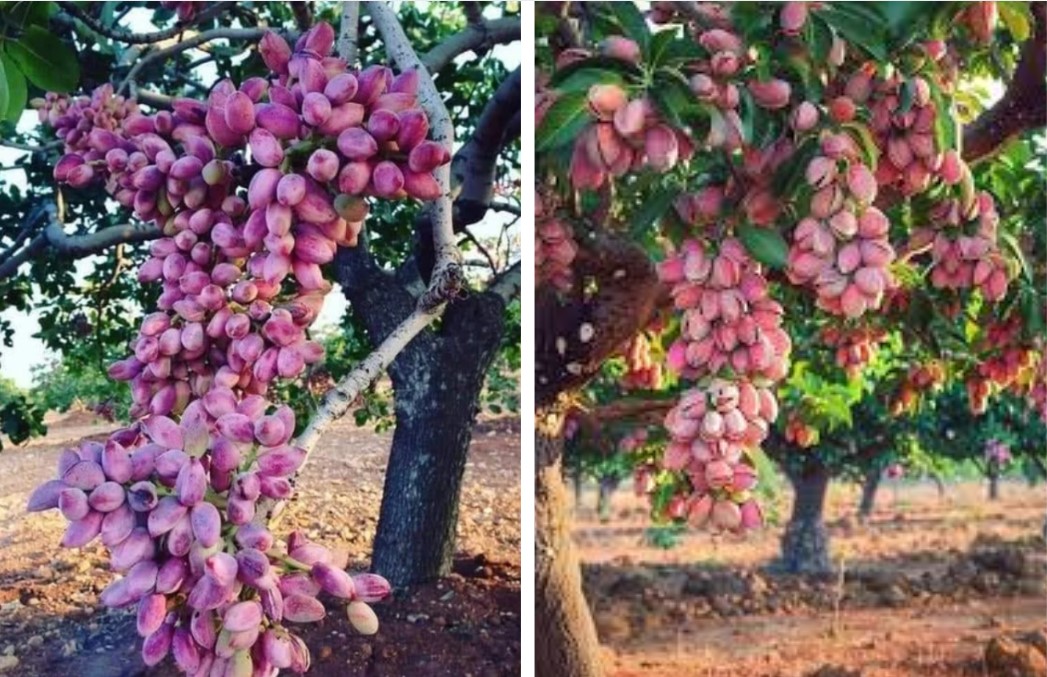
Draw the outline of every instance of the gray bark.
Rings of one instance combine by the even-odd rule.
[[[497,294],[479,293],[450,305],[438,329],[428,328],[418,335],[397,357],[388,369],[394,387],[396,426],[387,470],[372,562],[373,569],[397,587],[431,580],[450,572],[454,550],[460,489],[471,433],[485,374],[496,354],[505,327],[504,302]],[[405,286],[377,267],[363,245],[338,253],[339,279],[354,311],[363,319],[371,342],[377,342],[413,309],[415,300]]]
[[[801,472],[788,474],[795,491],[795,497],[790,521],[782,538],[781,568],[790,573],[813,574],[827,574],[833,571],[829,550],[829,535],[823,520],[825,498],[831,476],[827,468],[820,464],[809,464]]]
[[[862,485],[862,491],[858,514],[860,520],[866,520],[871,516],[875,506],[875,501],[878,489],[881,483],[882,475],[882,469],[878,468],[873,470],[868,471]]]

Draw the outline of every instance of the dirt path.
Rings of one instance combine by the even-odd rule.
[[[981,662],[987,640],[1005,634],[1047,630],[1047,559],[1042,534],[1047,491],[1015,482],[1005,486],[1002,500],[990,504],[984,498],[984,487],[976,483],[954,485],[943,498],[930,486],[915,484],[882,493],[871,523],[859,525],[851,516],[858,495],[852,487],[834,487],[827,509],[834,561],[845,563],[844,579],[778,575],[769,566],[777,554],[783,525],[775,524],[743,539],[687,531],[673,548],[660,548],[652,538],[645,504],[627,491],[619,491],[612,500],[612,519],[601,523],[594,510],[595,492],[589,487],[578,510],[575,535],[581,547],[586,590],[614,677],[695,675],[701,677],[995,677]],[[786,515],[790,497],[782,494],[771,511]]]
[[[458,555],[454,574],[375,606],[383,628],[372,638],[355,637],[337,606],[328,607],[332,615],[305,631],[315,661],[311,674],[321,677],[418,674],[420,664],[428,675],[518,675],[520,630],[519,567],[520,537],[520,442],[518,421],[506,419],[477,425],[467,463],[458,530]],[[0,456],[0,675],[24,677],[122,677],[176,674],[168,667],[147,671],[138,659],[133,614],[98,607],[97,594],[111,579],[99,543],[80,550],[63,550],[57,546],[66,522],[55,511],[28,515],[23,510],[30,490],[51,476],[62,447],[84,436],[104,435],[110,427],[75,422],[75,426],[53,425],[49,437],[22,448],[7,448]],[[349,554],[350,569],[366,569],[377,520],[391,436],[356,427],[348,418],[334,425],[316,450],[299,483],[299,495],[281,517],[275,530],[279,536],[298,527],[312,539]]]
[[[725,621],[708,619],[671,631],[659,632],[616,646],[608,660],[616,677],[677,677],[682,674],[697,677],[788,677],[812,674],[828,665],[859,670],[860,677],[896,677],[908,675],[927,677],[984,677],[981,655],[986,641],[1008,630],[1037,629],[1044,623],[1044,600],[991,598],[963,604],[952,604],[930,609],[922,608],[844,611],[838,616],[811,613],[798,616],[750,616]]]

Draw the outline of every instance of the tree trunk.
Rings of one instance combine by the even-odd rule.
[[[939,500],[945,499],[946,495],[946,486],[942,477],[937,473],[930,473],[930,479],[935,483]]]
[[[801,472],[788,474],[795,491],[793,508],[790,521],[782,538],[782,556],[781,565],[784,570],[791,573],[818,574],[831,573],[833,569],[829,553],[829,537],[823,518],[825,500],[831,475],[823,464],[808,464]]]
[[[995,471],[990,471],[988,479],[988,496],[989,500],[994,501],[999,499],[999,473]]]
[[[561,469],[561,459],[563,447],[563,413],[556,404],[536,411],[536,469],[535,492],[536,566],[536,635],[536,677],[598,677],[603,674],[599,661],[599,645],[593,621],[582,590],[580,566],[571,536],[567,492]]]
[[[374,542],[373,568],[397,587],[431,580],[450,572],[454,553],[460,489],[475,416],[486,373],[496,355],[504,327],[504,304],[492,295],[478,295],[453,304],[446,312],[440,329],[430,341],[412,341],[389,369],[395,392],[396,425],[386,475],[380,515]]]
[[[394,386],[396,424],[373,551],[372,568],[398,587],[433,579],[449,572],[454,551],[460,489],[478,399],[488,369],[497,352],[505,324],[505,302],[495,293],[478,293],[450,304],[437,328],[429,327],[413,339],[387,369]],[[394,276],[380,268],[368,252],[366,238],[357,247],[340,249],[335,263],[339,281],[356,317],[363,321],[371,345],[379,344],[414,308],[422,288],[414,265],[404,265]]]
[[[597,512],[599,520],[603,522],[609,521],[611,516],[610,513],[611,508],[610,503],[614,492],[620,484],[620,480],[616,477],[611,475],[605,475],[600,478],[599,483],[597,506]]]
[[[863,483],[858,515],[861,521],[865,521],[871,516],[875,506],[875,501],[878,489],[880,485],[882,476],[882,469],[875,469],[868,472]]]

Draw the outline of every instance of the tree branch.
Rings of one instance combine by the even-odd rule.
[[[486,291],[497,295],[507,304],[514,299],[520,297],[521,287],[521,262],[518,261],[498,275],[489,285]]]
[[[0,256],[0,281],[14,275],[22,264],[34,257],[42,255],[49,251],[64,257],[79,258],[99,253],[114,245],[147,241],[162,236],[162,230],[154,224],[135,223],[113,226],[91,233],[75,235],[66,233],[57,216],[57,209],[54,203],[48,202],[33,208],[26,219],[26,224],[13,245]],[[18,244],[41,220],[48,225],[22,249],[15,251]]]
[[[645,418],[662,418],[675,406],[676,401],[672,399],[649,400],[645,399],[623,399],[610,404],[600,406],[580,413],[582,418],[591,420],[597,424],[616,421],[623,419]]]
[[[621,345],[649,323],[665,290],[655,273],[648,255],[637,245],[618,237],[600,236],[581,247],[573,264],[575,285],[568,294],[560,294],[546,286],[538,290],[535,309],[536,334],[535,339],[536,407],[547,406],[556,401],[560,395],[580,387],[596,374],[605,360],[620,350]]]
[[[46,247],[46,236],[42,234],[35,237],[27,246],[0,262],[0,280],[3,280],[15,274],[20,266],[24,263],[40,253]]]
[[[965,127],[963,134],[963,157],[969,163],[973,163],[994,153],[1012,138],[1025,131],[1047,126],[1047,3],[1031,3],[1030,7],[1035,19],[1035,33],[1023,46],[1019,62],[1011,82],[1002,98],[994,105]]]
[[[133,80],[130,84],[130,95],[139,103],[146,104],[155,108],[170,108],[172,105],[173,97],[149,90],[138,89],[135,82]]]
[[[61,254],[78,258],[99,253],[114,245],[149,241],[161,237],[163,231],[155,224],[138,222],[113,226],[92,233],[76,235],[65,233],[60,222],[52,221],[45,230],[48,245]]]
[[[489,267],[493,273],[498,273],[498,265],[494,258],[487,249],[471,231],[468,227],[461,229],[467,240],[473,243],[481,254],[486,260]]]
[[[509,43],[520,40],[521,24],[519,17],[505,17],[470,25],[462,31],[449,37],[426,53],[420,61],[432,72],[439,72],[456,57],[468,51],[484,52],[497,44]]]
[[[348,0],[342,3],[342,10],[337,47],[338,54],[345,59],[347,64],[352,67],[356,60],[358,48],[358,39],[360,12],[360,5],[358,0]]]
[[[311,3],[307,2],[293,2],[290,3],[295,19],[299,31],[304,32],[308,30],[313,26],[314,18]]]
[[[419,102],[428,115],[433,140],[444,145],[449,155],[453,152],[454,128],[449,114],[428,70],[412,47],[393,10],[383,2],[370,1],[365,4],[373,22],[381,36],[387,51],[401,71],[416,70],[419,75]],[[433,227],[432,235],[436,261],[428,289],[419,300],[420,307],[428,308],[434,312],[446,301],[458,294],[463,279],[459,252],[453,232],[450,169],[449,165],[443,165],[434,171],[434,177],[441,189],[441,196],[430,204],[429,219]]]
[[[84,9],[71,2],[60,4],[61,11],[84,23],[88,28],[94,32],[110,39],[132,44],[149,44],[164,41],[182,33],[193,25],[202,23],[217,16],[235,5],[235,2],[220,2],[202,11],[192,19],[186,22],[177,24],[171,28],[150,33],[137,33],[104,26],[100,21]]]
[[[518,67],[499,86],[481,114],[472,137],[459,151],[453,160],[451,169],[454,180],[460,187],[455,206],[456,221],[463,226],[477,222],[486,214],[493,198],[498,156],[511,138],[512,126],[509,121],[521,110],[521,71]]]
[[[470,1],[466,1],[461,3],[463,11],[469,24],[478,24],[483,22],[482,7],[480,2]]]
[[[517,216],[522,216],[522,211],[520,206],[507,201],[492,201],[489,207],[491,210],[501,212],[508,213]]]
[[[459,232],[482,219],[488,210],[493,196],[497,159],[509,140],[519,136],[519,125],[511,122],[520,118],[520,70],[518,69],[497,87],[497,91],[485,107],[471,139],[457,151],[451,163],[452,191],[455,195],[453,206],[453,230]],[[416,220],[417,239],[415,257],[418,271],[423,280],[428,280],[435,265],[435,254],[430,244],[432,240],[429,214],[421,213]]]
[[[55,141],[40,145],[36,145],[24,144],[16,142],[3,140],[4,141],[0,141],[0,145],[15,149],[33,153],[38,152],[42,152],[62,147],[62,141]]]
[[[118,87],[116,93],[122,93],[144,68],[155,62],[163,61],[175,55],[211,41],[220,39],[237,40],[259,40],[269,28],[247,28],[243,29],[231,28],[219,28],[199,33],[159,51],[153,52],[138,60]]]
[[[28,237],[37,227],[48,220],[54,212],[53,204],[49,212],[47,204],[37,203],[29,211],[25,218],[22,230],[16,237],[11,246],[0,255],[0,281],[16,273],[20,266],[41,250],[46,241],[44,233],[36,235],[23,249],[18,249],[21,241]]]

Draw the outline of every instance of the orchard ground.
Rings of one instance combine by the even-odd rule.
[[[1047,656],[1030,654],[1039,646],[1047,654],[1047,561],[1042,534],[1047,490],[1015,481],[1004,484],[1001,501],[986,502],[986,485],[971,482],[949,485],[943,498],[932,484],[903,484],[896,493],[885,481],[871,522],[862,526],[853,517],[858,500],[858,488],[839,484],[832,487],[826,512],[835,562],[844,557],[844,576],[825,579],[777,575],[768,566],[777,554],[782,526],[771,526],[742,540],[688,533],[674,549],[662,550],[644,538],[649,523],[644,502],[634,496],[627,482],[614,494],[608,523],[597,520],[595,486],[585,488],[574,534],[580,548],[585,585],[611,674],[617,677],[694,675],[698,677],[988,677],[1003,674],[982,662],[987,642],[1000,636],[1021,637],[1017,650],[1032,662],[1032,672],[1014,671],[1015,676],[1047,674]],[[791,497],[783,490],[775,507],[787,517]]]
[[[356,636],[338,604],[329,603],[327,620],[299,627],[313,654],[312,677],[414,674],[485,677],[520,673],[520,528],[519,421],[506,418],[477,423],[469,451],[460,511],[455,572],[443,580],[394,595],[392,600],[374,606],[382,624],[377,636]],[[150,671],[140,661],[133,611],[107,610],[98,604],[98,594],[110,579],[100,543],[80,551],[57,547],[66,523],[56,511],[28,515],[23,510],[30,490],[52,476],[60,449],[86,436],[100,438],[116,426],[100,424],[84,411],[51,423],[48,436],[0,453],[0,675],[26,677],[128,677],[142,675],[173,677],[176,673],[169,661]],[[378,515],[391,436],[355,426],[350,415],[335,424],[323,439],[298,481],[299,494],[274,528],[278,536],[300,527],[310,538],[348,554],[351,572],[366,570]]]

